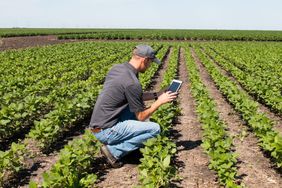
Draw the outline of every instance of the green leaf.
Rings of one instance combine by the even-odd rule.
[[[171,156],[169,154],[163,161],[163,165],[165,168],[169,167],[170,163]]]
[[[37,188],[38,187],[36,182],[32,181],[30,181],[29,184],[29,188]]]

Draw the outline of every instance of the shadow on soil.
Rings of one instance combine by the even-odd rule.
[[[122,162],[125,164],[131,164],[138,165],[140,164],[140,160],[143,156],[139,149],[138,149],[134,151],[129,154],[122,159]]]
[[[181,148],[183,149],[179,149],[178,152],[186,150],[191,150],[201,145],[202,143],[202,141],[200,140],[193,141],[189,140],[184,140],[186,141],[180,141],[176,143],[177,147],[183,146]]]
[[[179,139],[182,135],[178,130],[172,129],[171,132],[171,136],[175,142],[178,149],[177,150],[178,153],[182,151],[191,150],[198,147],[202,144],[202,140],[179,140]],[[185,166],[184,162],[179,160],[177,156],[176,156],[173,161],[173,162],[177,168],[177,169],[181,169],[185,168]],[[174,188],[182,187],[180,185],[182,180],[180,179],[172,182],[171,183],[169,186],[169,187]],[[177,119],[176,122],[176,123],[180,123]]]

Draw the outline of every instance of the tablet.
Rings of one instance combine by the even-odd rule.
[[[172,81],[168,89],[168,91],[177,92],[178,92],[178,91],[180,88],[182,84],[182,81],[178,80],[172,80]]]

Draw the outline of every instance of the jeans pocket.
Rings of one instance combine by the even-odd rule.
[[[112,129],[108,132],[106,140],[108,145],[111,145],[116,144],[120,142],[120,134],[116,131]]]
[[[110,130],[106,130],[108,129],[104,130],[100,131],[102,132],[94,133],[94,134],[97,139],[104,144],[108,145],[107,144],[107,142]]]

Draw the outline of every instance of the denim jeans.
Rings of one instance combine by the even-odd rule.
[[[160,133],[160,126],[156,123],[148,121],[137,121],[134,113],[130,112],[128,107],[123,111],[122,111],[121,115],[117,124],[110,128],[105,129],[98,133],[94,134],[98,140],[105,144],[113,156],[117,159],[121,158],[132,151],[137,149],[143,146],[143,144],[147,139],[155,137],[156,135]]]

